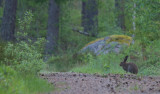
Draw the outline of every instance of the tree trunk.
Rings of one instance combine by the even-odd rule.
[[[132,34],[132,38],[136,37],[135,36],[135,34],[134,34],[136,30],[136,21],[135,23],[136,15],[136,9],[135,11],[136,7],[136,3],[134,1],[133,4],[133,9],[132,20],[133,20],[132,24],[134,33]]]
[[[98,33],[98,16],[97,18],[98,14],[98,1],[96,0],[84,0],[86,1],[82,1],[82,13],[81,11],[82,15],[82,27],[84,28],[84,32],[88,32],[90,35],[91,36],[96,37]]]
[[[0,0],[0,7],[2,7],[3,0]]]
[[[135,12],[136,7],[136,3],[134,1],[133,10],[133,29],[135,32],[136,28],[135,20],[136,18],[136,10]]]
[[[1,32],[0,36],[1,35],[2,40],[10,41],[15,39],[14,36],[15,28],[16,14],[17,4],[17,0],[5,0],[5,5],[4,12],[2,20],[1,30],[0,34]]]
[[[47,36],[47,40],[48,42],[46,44],[46,54],[49,54],[50,55],[56,51],[55,49],[58,45],[58,41],[59,31],[59,7],[57,3],[56,4],[55,0],[50,0],[49,3],[49,8],[48,12],[49,10],[48,23],[48,27]]]
[[[125,1],[123,0],[115,0],[115,5],[117,16],[117,21],[116,22],[118,27],[119,27],[123,30],[125,30],[126,29],[125,24],[125,11],[124,13]]]

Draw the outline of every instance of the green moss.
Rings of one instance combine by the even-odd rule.
[[[132,42],[132,37],[124,35],[112,35],[108,37],[111,37],[107,40],[105,41],[108,43],[113,41],[121,43],[127,43],[129,46]]]
[[[129,45],[132,43],[132,37],[124,35],[112,35],[108,37],[110,38],[105,41],[108,43],[113,41],[121,43],[125,43]],[[85,46],[86,47],[89,45],[101,40],[104,40],[104,36],[103,38],[99,38],[95,40],[90,42],[83,47],[82,50]]]
[[[104,38],[99,38],[95,40],[90,42],[83,47],[87,47],[89,45],[101,40],[104,40]]]

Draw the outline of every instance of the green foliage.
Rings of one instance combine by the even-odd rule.
[[[0,17],[4,16],[3,15],[3,9],[4,8],[0,7]],[[2,22],[2,21],[1,19],[0,22],[0,26]]]
[[[46,81],[48,80],[44,80],[35,76],[31,75],[28,75],[30,76],[26,76],[26,77],[22,79],[25,81],[25,85],[28,89],[30,92],[38,94],[37,93],[37,92],[41,93],[45,92],[44,93],[49,91],[53,91],[54,89],[53,85],[51,85],[51,84]]]
[[[138,75],[150,75],[155,76],[160,75],[160,72],[158,71],[160,66],[160,50],[159,45],[160,47],[160,41],[158,40],[149,45],[144,49],[142,46],[140,41],[135,41],[134,45],[131,45],[121,53],[119,54],[109,53],[111,54],[101,55],[97,56],[96,58],[92,56],[90,56],[91,54],[84,56],[82,60],[86,62],[87,63],[83,63],[83,65],[74,68],[70,71],[76,72],[89,73],[95,74],[94,73],[104,74],[108,73],[117,74],[124,74],[126,73],[119,65],[123,60],[126,55],[129,55],[129,60],[128,58],[127,62],[131,62],[135,63],[138,67],[139,71]]]
[[[30,37],[37,37],[45,35],[45,30],[44,32],[40,31],[37,31],[37,33],[34,29],[33,31],[33,26],[34,26],[36,25],[32,25],[35,21],[35,16],[31,10],[28,10],[27,12],[26,10],[23,16],[23,17],[18,19],[18,34],[21,34],[15,37],[21,37],[19,38],[24,40],[27,36],[27,38]],[[26,36],[21,36],[24,35]],[[38,33],[40,34],[37,34]]]
[[[122,55],[118,55],[111,53],[113,54],[103,55],[97,56],[96,58],[92,56],[90,56],[92,54],[89,54],[89,58],[88,56],[87,62],[88,61],[84,66],[74,68],[70,71],[76,72],[89,73],[95,74],[94,73],[104,74],[108,73],[112,73],[114,74],[118,73],[122,74],[120,73],[125,73],[123,70],[119,65],[119,64],[122,60],[121,59]],[[82,60],[86,61],[85,58]]]
[[[29,39],[28,30],[30,30],[30,25],[33,19],[33,15],[31,11],[27,11],[25,14],[24,18],[18,20],[19,24],[19,32],[16,33],[17,43],[10,43],[10,42],[5,46],[4,51],[4,55],[5,57],[2,63],[3,64],[12,66],[16,71],[19,71],[24,74],[35,74],[45,67],[45,63],[43,62],[43,58],[44,46],[45,42],[46,42],[44,38],[39,38],[35,40],[33,40]]]
[[[144,48],[142,44],[141,45],[141,41],[135,41],[135,44],[130,46],[129,48],[125,50],[126,51],[121,54],[123,54],[130,55],[130,59],[127,61],[133,62],[138,66],[139,70],[139,74],[144,75],[160,75],[160,72],[158,70],[160,66],[159,67],[160,60],[159,56],[160,56],[159,52],[160,50],[159,45],[160,47],[160,41],[158,40],[153,41],[150,45],[148,45]]]
[[[29,37],[44,37],[46,36],[46,32],[48,15],[48,0],[46,1],[44,0],[46,2],[38,3],[36,2],[38,1],[28,0],[19,0],[18,4],[17,17],[18,18],[22,21],[24,21],[24,18],[29,18],[32,16],[30,15],[23,15],[27,13],[27,12],[31,12],[29,14],[31,13],[33,15],[31,20],[31,24],[30,22],[29,26],[30,27],[29,30],[26,30],[24,31],[29,33],[27,34],[31,36]],[[20,27],[19,25],[21,25],[22,24],[18,24],[17,28],[18,26],[18,31],[20,31]],[[42,1],[44,1],[42,0],[37,0],[41,2]],[[28,22],[24,22],[22,23],[26,23]],[[28,17],[25,17],[26,16]]]
[[[45,42],[46,42],[44,38],[39,38],[35,40],[33,40],[29,39],[28,30],[30,30],[30,25],[33,19],[33,15],[31,11],[27,11],[25,14],[24,18],[18,20],[19,24],[19,30],[20,31],[16,32],[17,43],[12,43],[8,42],[6,46],[2,49],[3,51],[3,53],[2,54],[4,59],[3,60],[1,63],[2,64],[8,65],[12,67],[17,71],[19,71],[23,74],[35,74],[45,67],[45,63],[43,62],[43,58],[44,46]]]
[[[160,66],[160,50],[159,45],[160,47],[160,41],[158,40],[155,41],[146,47],[145,52],[143,52],[143,56],[144,60],[143,61],[145,62],[141,63],[144,65],[140,66],[143,68],[141,68],[142,70],[142,74],[149,75],[160,75],[160,72],[158,71]]]
[[[30,29],[30,25],[33,19],[33,15],[31,11],[29,10],[30,11],[26,11],[24,15],[24,18],[22,19],[18,19],[19,27],[20,31],[24,32],[29,30]]]
[[[19,79],[17,79],[19,78],[15,76],[17,76],[16,71],[15,72],[12,68],[4,66],[1,66],[0,69],[0,76],[1,74],[0,79],[1,79],[0,84],[0,93],[3,94],[11,94],[9,93],[16,94],[20,94],[25,93],[25,94],[29,93],[27,89],[26,91],[24,84],[22,83],[23,81]]]
[[[60,15],[60,24],[59,41],[59,53],[72,54],[76,52],[77,52],[77,50],[81,49],[84,45],[85,44],[89,41],[93,39],[93,38],[86,36],[83,35],[76,32],[72,31],[73,28],[81,28],[81,9],[79,8],[81,5],[80,1],[74,0],[73,1],[69,1],[64,4],[61,5],[60,10],[61,10]]]
[[[47,81],[43,80],[38,77],[37,76],[37,72],[45,68],[46,65],[43,60],[44,49],[44,45],[46,42],[47,41],[43,38],[34,38],[38,36],[39,37],[37,34],[37,31],[35,34],[35,28],[33,28],[35,21],[35,17],[39,18],[33,14],[36,12],[30,9],[26,9],[30,11],[26,11],[25,9],[25,4],[23,4],[24,6],[23,8],[20,8],[24,11],[19,12],[18,10],[18,15],[21,14],[17,22],[18,28],[16,28],[17,31],[15,35],[17,35],[15,37],[17,38],[15,43],[8,42],[8,43],[1,42],[0,45],[0,90],[0,94],[35,94],[39,93],[46,92],[53,90],[53,86],[47,83]],[[24,0],[21,2],[27,2],[26,0]],[[32,1],[28,1],[28,2],[27,5],[28,3]],[[40,26],[42,29],[44,26],[43,27]],[[35,22],[39,22],[39,19],[38,21]],[[41,33],[44,34],[45,32]],[[21,0],[20,1],[19,3],[22,1]],[[32,2],[31,6],[33,4]],[[24,12],[24,15],[21,15],[23,14]]]
[[[3,9],[4,8],[0,7],[0,17],[4,16],[3,15]]]
[[[160,27],[159,22],[160,24],[160,19],[158,15],[160,14],[160,6],[159,8],[160,1],[158,0],[131,0],[126,3],[126,12],[128,16],[127,21],[128,19],[130,23],[126,23],[129,25],[129,24],[131,25],[133,20],[129,20],[131,19],[133,15],[133,11],[137,12],[136,13],[135,17],[137,18],[135,20],[136,24],[136,31],[132,33],[136,34],[135,35],[135,39],[141,40],[141,44],[142,42],[143,46],[145,46],[151,43],[151,42],[160,38]],[[136,8],[133,8],[134,3],[136,4]],[[132,31],[132,27],[128,30]]]
[[[83,54],[79,54],[75,53],[77,54],[70,53],[66,53],[68,54],[64,54],[60,56],[52,56],[47,62],[48,66],[49,64],[48,69],[49,71],[64,72],[71,70],[73,67],[78,66],[83,64],[87,61],[89,60],[85,59],[87,60],[83,60],[83,59],[88,57]]]
[[[85,63],[92,63],[94,57],[93,56],[91,53],[86,53],[88,54],[84,54],[82,58]]]
[[[8,43],[4,50],[4,54],[6,58],[4,59],[3,63],[9,65],[13,66],[16,70],[21,71],[23,73],[27,74],[27,73],[29,74],[36,73],[45,67],[45,63],[43,61],[41,52],[40,51],[39,53],[40,49],[38,51],[37,47],[39,48],[41,48],[37,46],[41,45],[41,39],[40,41],[34,42],[32,45],[27,43],[23,41],[20,42],[15,44],[11,43]]]
[[[160,47],[159,49],[160,44],[159,40],[157,40],[153,41],[150,45],[148,45],[144,48],[140,41],[136,41],[134,45],[132,45],[127,49],[126,50],[124,53],[124,54],[128,54],[130,55],[130,59],[129,61],[136,63],[139,69],[139,74],[146,75],[160,75],[160,72],[158,70],[160,66],[159,67],[160,60],[160,56],[159,58],[160,54],[159,55],[160,51]]]
[[[96,73],[94,72],[103,73],[125,73],[119,64],[123,59],[125,55],[130,55],[130,59],[128,60],[137,64],[139,68],[139,74],[148,75],[154,74],[155,75],[159,75],[158,71],[157,71],[159,63],[159,42],[154,40],[158,40],[160,35],[160,29],[159,25],[160,21],[159,16],[160,11],[159,6],[159,0],[131,0],[125,2],[125,24],[128,31],[126,31],[128,35],[135,34],[135,44],[131,46],[122,53],[118,55],[114,54],[106,55],[101,55],[95,58],[92,54],[77,55],[75,59],[74,53],[78,52],[82,47],[90,41],[96,38],[87,37],[71,30],[74,28],[81,28],[81,1],[73,0],[57,0],[60,7],[60,21],[59,44],[58,51],[59,53],[55,56],[51,57],[48,62],[49,66],[49,70],[56,71],[69,71],[72,67],[74,71],[79,72]],[[19,0],[20,4],[19,5],[18,15],[20,19],[18,23],[19,26],[18,31],[24,31],[24,33],[19,33],[18,36],[23,36],[19,40],[23,39],[28,41],[25,42],[29,43],[27,48],[24,49],[30,48],[31,45],[37,43],[29,42],[27,38],[33,37],[37,37],[46,36],[47,21],[48,15],[48,1],[39,0],[37,4],[37,0],[34,1],[30,0]],[[114,0],[99,0],[99,6],[98,25],[99,37],[102,37],[117,34],[123,34],[124,32],[120,28],[116,27],[116,21],[115,4]],[[132,21],[133,11],[136,11],[136,31],[132,33]],[[31,47],[31,51],[26,50],[24,53],[28,52],[31,53],[36,53],[34,48]],[[43,52],[43,48],[38,45],[40,52]],[[136,8],[133,8],[134,3],[136,3]],[[15,49],[18,44],[14,44]],[[34,57],[43,57],[39,56],[38,54]],[[22,16],[23,13],[28,15]],[[37,41],[40,46],[41,43]],[[11,60],[14,58],[10,56]],[[17,62],[21,61],[20,58]],[[21,51],[18,48],[17,51]],[[37,60],[33,60],[34,63]],[[33,10],[31,11],[26,11],[27,10]],[[31,56],[26,56],[29,58]],[[35,50],[39,53],[39,51]],[[75,68],[73,67],[78,66]],[[21,44],[21,42],[18,43]],[[26,58],[21,58],[24,59]]]
[[[98,27],[99,35],[97,36],[102,37],[103,37],[115,34],[121,34],[125,31],[122,31],[120,28],[116,27],[116,22],[115,24],[116,19],[115,10],[115,1],[113,0],[99,0],[99,8],[98,23]]]
[[[0,94],[37,94],[37,92],[45,92],[53,90],[53,88],[49,83],[48,85],[47,81],[41,79],[32,75],[33,76],[28,76],[22,77],[24,76],[17,74],[19,73],[15,71],[15,70],[8,66],[1,65],[0,68]]]
[[[4,60],[5,56],[4,55],[4,49],[6,45],[7,44],[1,41],[0,42],[0,62]]]
[[[139,68],[139,74],[146,75],[159,75],[158,69],[159,67],[159,51],[160,51],[159,47],[160,45],[158,41],[160,37],[160,20],[159,16],[160,12],[159,5],[160,4],[159,0],[131,0],[125,1],[125,18],[126,32],[122,31],[120,28],[116,27],[116,18],[117,14],[115,12],[115,0],[99,0],[98,3],[99,3],[98,28],[99,33],[98,37],[103,37],[116,34],[118,35],[122,34],[127,33],[127,35],[135,34],[134,40],[135,44],[131,46],[123,52],[117,55],[117,54],[102,55],[95,57],[90,54],[73,54],[80,50],[86,44],[90,41],[96,38],[87,37],[71,30],[74,28],[81,28],[81,0],[56,0],[60,7],[60,25],[58,54],[50,58],[48,62],[49,66],[49,70],[56,71],[68,71],[73,67],[72,71],[78,72],[93,73],[125,73],[125,71],[118,65],[123,59],[125,55],[129,55],[130,59],[127,61],[133,62],[137,64]],[[17,30],[23,32],[18,32],[16,37],[19,43],[14,44],[10,43],[6,46],[1,44],[0,48],[0,52],[5,54],[6,59],[4,61],[4,54],[0,54],[0,59],[6,64],[12,66],[17,70],[24,72],[31,71],[33,73],[42,69],[42,65],[44,64],[42,60],[43,54],[43,48],[44,38],[36,41],[35,37],[46,37],[47,26],[48,12],[48,1],[42,0],[19,0],[17,16],[18,20],[18,26]],[[133,22],[133,12],[136,11],[136,20],[135,18],[136,26],[136,31],[132,32],[133,30],[132,24]],[[136,4],[136,8],[133,8],[134,3]],[[0,13],[2,14],[3,9],[0,9]],[[28,40],[29,37],[32,40]],[[33,68],[30,66],[34,66]]]

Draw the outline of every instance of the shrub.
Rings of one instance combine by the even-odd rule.
[[[20,41],[20,42],[15,44],[11,43],[8,43],[4,50],[5,59],[4,59],[3,63],[7,65],[11,65],[12,67],[18,71],[19,71],[26,74],[27,73],[36,73],[38,72],[45,67],[45,63],[43,61],[42,56],[41,49],[37,49],[42,45],[44,39],[39,39],[39,40],[31,44],[27,43],[28,42]]]

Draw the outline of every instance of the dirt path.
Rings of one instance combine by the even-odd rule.
[[[40,74],[40,77],[47,80],[51,83],[55,85],[56,89],[54,92],[46,93],[47,94],[160,94],[160,77],[138,77],[134,75],[130,75],[126,74],[125,75],[115,74],[110,74],[102,76],[98,75],[85,74],[79,73],[71,73],[67,72],[69,73],[56,73],[44,74]]]

